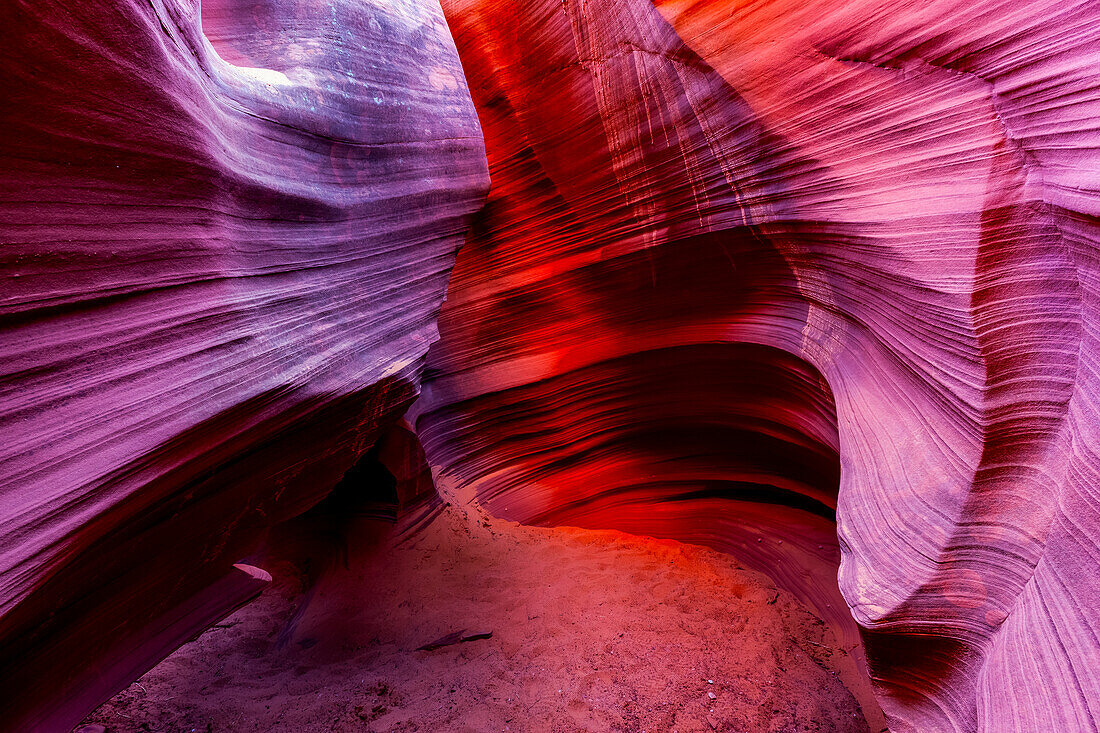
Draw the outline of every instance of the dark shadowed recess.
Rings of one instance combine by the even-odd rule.
[[[2,620],[0,639],[0,708],[12,730],[62,730],[138,677],[186,641],[260,591],[256,579],[232,566],[258,547],[267,527],[301,513],[324,498],[365,446],[375,442],[381,426],[396,420],[416,392],[405,378],[393,377],[358,393],[297,398],[287,390],[264,393],[193,427],[108,479],[119,486],[139,480],[143,487],[104,515],[96,516],[65,542],[68,549],[62,563],[35,592]]]
[[[444,506],[435,489],[417,437],[404,422],[390,427],[367,452],[347,471],[328,496],[307,512],[271,528],[259,549],[245,560],[262,567],[274,567],[287,562],[295,568],[303,584],[296,610],[275,638],[274,650],[282,650],[290,645],[324,578],[332,573],[353,568],[384,543],[405,541],[414,536],[437,516]]]
[[[307,591],[325,573],[338,566],[349,567],[349,543],[374,545],[387,538],[399,541],[412,535],[439,512],[443,505],[436,492],[418,440],[409,427],[400,423],[389,428],[367,452],[349,469],[326,497],[306,512],[271,528],[259,550],[244,561],[266,567],[271,560],[287,560],[298,566],[306,579]]]
[[[809,312],[776,237],[797,236],[742,227],[692,237],[598,262],[481,302],[475,319],[459,307],[444,306],[440,340],[429,353],[429,372],[417,427],[431,463],[462,485],[471,485],[491,513],[524,523],[610,529],[701,544],[735,555],[750,568],[766,573],[855,637],[854,625],[836,587],[839,554],[835,517],[840,468],[836,410],[830,386],[816,368],[784,347],[798,333]],[[479,381],[468,354],[493,355],[490,344],[504,344],[515,354],[540,347],[553,351],[557,372],[510,389],[465,395],[462,384]],[[459,266],[477,252],[459,254]]]
[[[813,577],[834,587],[839,556],[835,532],[835,512],[839,475],[835,406],[826,382],[810,364],[780,349],[752,344],[699,344],[627,355],[511,390],[485,395],[422,417],[421,428],[430,452],[436,451],[453,474],[473,477],[481,500],[493,514],[524,523],[618,529],[634,533],[698,543],[729,552],[817,605],[832,604],[824,590],[801,587],[806,575],[797,565],[800,559],[822,564],[828,578]]]

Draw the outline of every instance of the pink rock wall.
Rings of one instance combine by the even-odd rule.
[[[434,2],[210,3],[201,22],[196,0],[84,3],[43,1],[4,4],[0,56],[5,98],[0,112],[0,228],[3,232],[0,367],[0,729],[61,731],[214,619],[256,592],[263,573],[232,569],[268,526],[315,504],[414,398],[456,248],[488,185],[481,134],[445,20]]]
[[[1096,731],[1100,714],[1100,498],[1097,494],[1097,310],[1100,192],[1100,5],[1074,2],[814,2],[705,0],[585,2],[444,1],[484,131],[493,184],[490,198],[456,264],[417,425],[443,487],[459,496],[474,493],[495,512],[521,521],[606,526],[712,543],[769,572],[828,616],[830,552],[839,554],[839,587],[862,631],[880,699],[893,731]],[[828,540],[835,505],[839,547]]]
[[[315,505],[414,398],[455,250],[487,187],[478,109],[494,188],[457,263],[416,424],[428,459],[449,496],[477,495],[493,512],[523,521],[609,527],[700,542],[728,550],[800,595],[855,644],[855,616],[891,729],[902,731],[1086,731],[1100,728],[1100,515],[1097,408],[1100,211],[1100,8],[1093,2],[618,0],[446,0],[443,13],[432,2],[207,2],[201,22],[193,0],[72,4],[45,0],[0,8],[6,103],[0,107],[0,323],[0,709],[13,730],[59,730],[264,584],[263,572],[239,564],[269,526]],[[378,449],[403,498],[419,498],[427,481],[410,435],[397,430]]]

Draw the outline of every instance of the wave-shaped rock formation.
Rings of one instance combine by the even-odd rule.
[[[444,491],[477,495],[495,514],[526,522],[614,528],[719,546],[769,574],[840,625],[833,569],[839,561],[839,588],[861,628],[882,704],[893,731],[1096,731],[1100,714],[1100,485],[1097,345],[1100,268],[1100,5],[1088,2],[688,0],[443,0],[485,135],[492,182],[490,197],[457,261],[416,423]]]
[[[315,505],[414,398],[455,252],[488,186],[482,137],[445,18],[431,0],[205,3],[201,22],[197,0],[45,1],[3,4],[0,220],[3,230],[0,371],[0,729],[60,731],[263,585],[263,571],[234,567],[268,526]]]
[[[525,523],[610,528],[695,542],[726,550],[800,597],[865,654],[894,731],[1096,731],[1100,725],[1100,402],[1100,6],[1090,0],[600,0],[328,0],[207,0],[150,0],[103,3],[17,0],[0,8],[5,103],[0,110],[0,224],[3,234],[0,324],[0,728],[60,731],[203,627],[259,591],[267,574],[240,562],[273,525],[317,505],[334,486],[385,475],[384,511],[408,506],[428,521],[437,509],[414,435],[395,424],[415,397],[429,344],[429,380],[412,416],[441,493]]]

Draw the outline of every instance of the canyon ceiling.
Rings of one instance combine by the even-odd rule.
[[[110,3],[17,0],[0,9],[6,102],[0,112],[0,296],[0,707],[13,730],[62,730],[265,585],[266,572],[243,562],[272,527],[315,506],[383,435],[392,445],[417,433],[440,495],[523,523],[615,529],[702,544],[726,551],[802,599],[854,646],[860,644],[893,731],[1097,731],[1100,715],[1100,4],[1067,0],[442,0],[195,0],[122,0]]]

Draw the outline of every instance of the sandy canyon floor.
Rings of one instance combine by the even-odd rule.
[[[342,535],[362,538],[323,557],[325,527],[283,543],[295,552],[265,561],[275,580],[263,595],[183,647],[84,721],[119,733],[155,731],[238,732],[385,731],[868,731],[869,725],[851,689],[863,699],[870,693],[851,658],[817,617],[763,575],[745,570],[730,557],[699,547],[603,531],[529,528],[448,506],[426,528],[398,543],[380,531],[378,522],[365,519]],[[476,638],[425,651],[419,648],[455,635]]]

